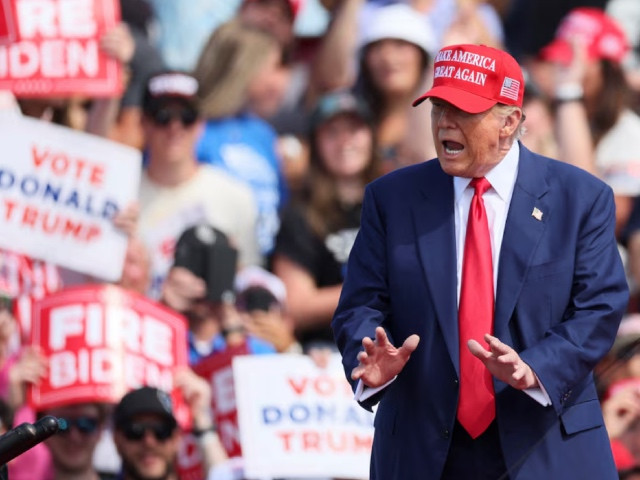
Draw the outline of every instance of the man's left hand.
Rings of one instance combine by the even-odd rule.
[[[488,343],[489,349],[485,349],[480,343],[473,339],[468,341],[468,348],[474,356],[480,359],[493,376],[500,380],[517,389],[523,390],[529,388],[540,387],[533,370],[522,360],[514,349],[500,341],[498,338],[486,333],[484,339]]]

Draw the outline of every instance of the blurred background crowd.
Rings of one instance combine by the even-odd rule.
[[[531,150],[582,167],[610,184],[616,197],[618,246],[627,268],[632,297],[616,343],[597,371],[605,419],[622,479],[640,478],[640,1],[628,0],[121,0],[122,23],[103,37],[100,47],[123,64],[126,88],[121,98],[16,98],[21,113],[111,139],[141,150],[144,162],[138,201],[117,214],[113,222],[129,236],[129,246],[119,285],[164,304],[187,317],[190,366],[235,344],[246,343],[251,353],[306,353],[322,365],[324,355],[335,350],[330,324],[338,299],[350,249],[357,233],[365,184],[383,174],[436,156],[430,133],[430,108],[411,109],[411,104],[431,83],[433,57],[440,47],[456,43],[480,43],[508,50],[525,69],[525,133],[521,140]],[[0,382],[2,427],[10,428],[17,420],[49,412],[27,412],[23,387],[46,375],[46,365],[35,347],[15,340],[16,321],[10,304],[23,298],[41,298],[64,287],[83,282],[87,279],[47,262],[4,249],[0,253],[0,286],[6,299],[0,315]],[[120,466],[101,459],[119,455],[97,444],[111,412],[99,405],[73,405],[63,412],[74,428],[10,464],[10,479],[92,479],[117,474]],[[149,444],[149,450],[165,446],[164,463],[172,465],[174,424],[143,425],[121,441]],[[191,371],[177,373],[197,419],[212,392]],[[203,434],[211,478],[239,478],[215,469],[225,461],[217,438]],[[134,477],[127,468],[146,469],[142,456],[125,459],[125,478],[155,478],[146,472]],[[204,412],[198,429],[208,431],[212,418]]]

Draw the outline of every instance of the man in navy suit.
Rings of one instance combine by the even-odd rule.
[[[612,191],[606,184],[578,168],[534,154],[517,141],[522,131],[524,81],[520,67],[509,54],[486,46],[460,45],[444,47],[435,58],[433,87],[413,103],[431,100],[432,133],[439,158],[392,172],[366,187],[360,231],[351,253],[341,297],[332,324],[345,369],[361,404],[368,409],[378,402],[370,479],[385,480],[464,480],[617,479],[591,369],[610,348],[628,300],[628,290],[614,235],[615,212]],[[474,275],[464,279],[467,229],[470,209],[477,197],[483,206],[491,259]],[[491,317],[481,333],[461,338],[460,297],[479,293],[481,277],[488,277]],[[486,377],[481,394],[464,395],[466,417],[478,424],[472,428],[462,418],[462,384]],[[477,369],[478,374],[461,376],[461,363]],[[480,310],[471,309],[471,324],[482,321]],[[473,193],[478,181],[487,182],[487,192]]]

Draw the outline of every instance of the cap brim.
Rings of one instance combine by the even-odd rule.
[[[497,102],[494,100],[479,96],[464,90],[448,86],[438,86],[432,88],[412,103],[414,107],[419,106],[425,99],[434,97],[441,99],[468,113],[474,114],[483,112],[493,107]]]
[[[164,95],[156,97],[149,98],[143,106],[143,110],[148,113],[168,105],[175,103],[179,103],[185,106],[193,109],[197,111],[198,109],[198,100],[194,97],[189,97],[178,95]]]
[[[567,64],[571,61],[573,54],[571,45],[567,42],[560,39],[556,39],[541,49],[539,53],[540,60]]]

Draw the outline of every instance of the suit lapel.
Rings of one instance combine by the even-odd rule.
[[[459,371],[459,357],[456,292],[456,266],[454,208],[454,197],[452,177],[445,174],[438,166],[427,170],[422,183],[423,189],[424,201],[414,206],[413,211],[419,257],[422,266],[424,270],[431,298],[436,312],[437,320],[456,370]]]
[[[548,205],[543,197],[549,188],[545,178],[546,164],[520,144],[520,157],[517,177],[509,209],[500,253],[494,326],[495,334],[507,343],[512,344],[507,327],[519,295],[534,251],[545,229],[546,219],[551,213]]]

